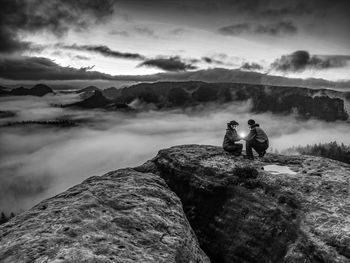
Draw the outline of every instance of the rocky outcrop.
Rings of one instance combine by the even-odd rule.
[[[344,104],[345,98],[345,93],[320,89],[312,89],[293,87],[270,86],[238,83],[208,83],[197,81],[189,81],[187,82],[168,82],[142,83],[121,89],[119,95],[115,100],[121,103],[129,103],[137,99],[145,103],[151,103],[155,105],[159,108],[189,107],[207,103],[228,103],[236,101],[244,101],[251,100],[252,104],[252,111],[257,113],[270,112],[277,114],[296,114],[300,117],[305,118],[315,118],[328,121],[345,120],[349,117]]]
[[[213,262],[350,262],[350,166],[333,160],[309,156],[286,156],[270,154],[262,159],[253,162],[225,153],[220,147],[191,145],[193,146],[180,146],[160,151],[156,158],[136,169],[144,172],[151,171],[160,175],[181,199],[187,217],[199,240],[201,246]],[[288,166],[293,172],[272,173],[262,169],[267,165],[275,165]]]
[[[8,263],[17,262],[89,262],[93,263],[100,262],[165,262],[210,262],[206,256],[199,247],[197,240],[184,214],[179,198],[171,192],[161,177],[148,173],[141,173],[131,169],[123,169],[98,177],[92,177],[63,193],[42,202],[28,211],[19,215],[0,227],[0,262]]]
[[[59,195],[42,202],[30,210],[17,216],[0,227],[0,262],[209,262],[208,256],[212,262],[245,262],[312,263],[316,262],[339,263],[350,263],[350,166],[333,160],[309,156],[286,156],[273,154],[251,161],[224,152],[220,147],[197,145],[183,145],[161,150],[155,158],[138,167],[111,172],[101,177],[93,177]],[[271,165],[277,166],[277,172],[271,171]]]

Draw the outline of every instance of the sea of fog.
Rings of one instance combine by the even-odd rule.
[[[119,168],[137,166],[156,155],[159,150],[166,147],[183,144],[200,144],[221,145],[228,120],[236,120],[241,124],[239,128],[240,132],[248,133],[247,120],[253,118],[265,129],[270,138],[271,146],[270,150],[282,150],[292,146],[334,141],[350,144],[349,123],[341,122],[328,123],[316,120],[303,121],[291,116],[280,116],[269,114],[249,114],[250,105],[249,101],[237,104],[221,105],[209,105],[183,110],[156,111],[149,109],[134,113],[107,112],[100,110],[74,110],[66,108],[56,108],[49,105],[61,103],[70,103],[79,99],[75,93],[65,95],[48,95],[42,98],[28,96],[0,98],[0,110],[8,110],[16,112],[16,116],[0,119],[0,124],[17,121],[36,120],[51,120],[57,118],[64,118],[79,121],[79,126],[66,128],[38,125],[23,125],[8,127],[0,127],[0,211],[17,213],[31,207],[41,200],[59,193],[93,175],[100,175]]]

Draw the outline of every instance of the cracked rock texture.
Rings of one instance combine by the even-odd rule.
[[[199,246],[196,238],[184,214],[179,198],[168,188],[163,179],[156,175],[148,173],[141,173],[131,169],[123,169],[100,176],[92,177],[60,194],[42,202],[28,211],[19,215],[0,227],[0,262],[4,263],[27,262],[39,263],[50,262],[58,263],[69,262],[116,262],[120,263],[135,262],[210,262]]]
[[[92,177],[60,194],[42,202],[28,211],[15,217],[0,227],[0,262],[41,262],[173,262],[177,263],[216,262],[232,263],[236,262],[273,263],[350,263],[350,165],[320,157],[304,156],[286,156],[273,154],[251,161],[224,152],[220,147],[201,145],[184,145],[162,150],[153,159],[138,167],[118,170],[102,176]],[[275,174],[264,169],[265,165],[277,165],[286,166],[295,173],[280,172]]]
[[[306,156],[288,156],[269,154],[252,162],[241,157],[235,157],[223,151],[220,147],[192,145],[184,145],[161,150],[154,159],[136,169],[143,171],[152,171],[160,175],[181,199],[187,217],[199,240],[201,246],[213,262],[296,262],[300,263],[323,262],[350,262],[350,165],[320,157]],[[281,173],[275,174],[263,170],[264,166],[273,164],[287,166],[296,174]]]

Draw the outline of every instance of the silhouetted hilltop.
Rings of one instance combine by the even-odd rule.
[[[126,104],[124,103],[119,103],[105,97],[102,92],[98,88],[97,90],[95,89],[94,91],[88,90],[81,94],[90,93],[94,93],[81,101],[71,104],[65,105],[62,107],[76,107],[88,109],[98,108],[102,109],[111,110],[126,110],[128,111],[132,109]]]
[[[316,89],[322,88],[333,89],[350,89],[350,81],[342,81],[334,82],[323,79],[311,78],[304,79],[300,78],[291,78],[250,71],[245,71],[238,69],[214,68],[209,69],[206,69],[194,71],[178,72],[172,72],[158,73],[153,75],[139,76],[131,76],[128,78],[140,81],[147,81],[151,82],[160,81],[200,81],[218,83],[226,82],[243,83],[261,85],[284,86],[289,86],[304,87]]]
[[[29,91],[29,95],[38,96],[43,96],[49,93],[53,93],[53,90],[51,88],[46,85],[42,84],[38,84],[36,85],[32,88]]]
[[[53,90],[48,86],[44,84],[38,84],[33,87],[29,89],[23,87],[15,88],[11,90],[7,89],[1,89],[0,91],[0,95],[15,96],[27,96],[25,95],[37,96],[41,97],[47,94],[52,93],[53,93]]]
[[[187,82],[168,82],[142,83],[125,88],[120,91],[120,96],[115,100],[121,103],[129,103],[137,99],[147,103],[153,103],[159,108],[181,107],[192,106],[204,103],[212,102],[219,103],[227,103],[235,101],[243,101],[251,99],[253,104],[252,111],[257,113],[262,112],[269,112],[281,114],[288,114],[293,113],[305,118],[316,118],[328,121],[343,120],[347,120],[348,116],[344,106],[344,94],[340,92],[321,89],[320,90],[295,87],[287,87],[269,86],[250,84],[228,83],[210,83],[193,81]]]
[[[23,87],[19,87],[19,88],[12,89],[9,93],[11,95],[20,96],[29,95],[30,91],[30,89],[27,89]]]
[[[112,99],[114,99],[120,96],[121,92],[120,89],[118,89],[114,87],[112,87],[102,90],[103,93],[105,97]]]
[[[107,105],[112,103],[112,100],[105,98],[100,90],[94,90],[94,91],[93,95],[84,100],[71,104],[65,106],[68,107],[72,107],[91,108],[105,108]]]
[[[79,96],[83,99],[85,99],[93,95],[95,91],[102,92],[103,95],[107,98],[112,100],[120,96],[120,89],[116,89],[115,87],[111,87],[106,89],[100,89],[95,86],[88,86],[75,92],[81,95]]]
[[[79,94],[81,93],[88,92],[101,91],[100,89],[95,86],[88,86],[88,87],[81,89],[75,92]]]
[[[16,116],[16,113],[11,111],[4,111],[0,110],[0,118],[7,118]]]
[[[0,262],[7,262],[137,262],[167,262],[171,263],[188,262],[212,262],[249,262],[253,263],[288,262],[313,262],[348,263],[350,259],[350,231],[348,224],[350,213],[349,165],[328,159],[311,156],[287,156],[268,153],[264,158],[251,161],[227,153],[220,147],[201,145],[182,145],[159,151],[156,157],[138,167],[113,171],[101,176],[94,176],[58,195],[43,201],[31,209],[14,217],[0,227]]]
[[[10,90],[8,88],[1,86],[0,87],[0,96],[5,95],[7,95]]]

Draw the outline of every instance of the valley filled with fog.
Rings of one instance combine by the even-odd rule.
[[[253,117],[270,136],[270,151],[282,151],[292,146],[334,141],[350,144],[349,122],[326,122],[319,120],[302,120],[291,115],[255,114],[249,113],[251,101],[235,102],[221,105],[209,104],[184,109],[156,110],[135,101],[132,106],[139,108],[139,111],[125,112],[98,110],[84,110],[56,107],[51,105],[71,103],[80,100],[79,95],[74,93],[50,95],[43,97],[22,96],[16,97],[12,96],[0,98],[1,110],[14,112],[16,116],[0,118],[0,207],[3,211],[17,213],[27,209],[43,199],[57,194],[91,176],[98,175],[120,168],[136,166],[155,156],[160,149],[181,144],[207,144],[221,146],[227,122],[234,119],[240,123],[239,132],[248,132],[247,120]],[[20,123],[24,121],[67,119],[78,125],[63,127],[48,124]],[[7,125],[13,122],[17,125]]]

